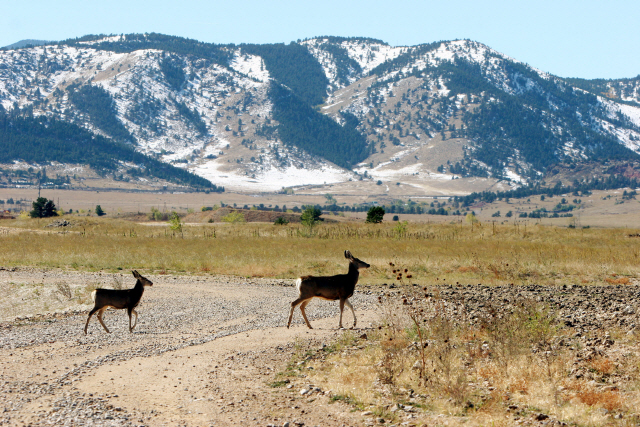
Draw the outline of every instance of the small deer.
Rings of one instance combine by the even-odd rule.
[[[144,291],[144,287],[154,285],[151,281],[144,277],[134,270],[132,272],[137,281],[135,285],[132,289],[121,290],[109,289],[97,289],[93,291],[91,295],[94,302],[94,307],[90,312],[87,319],[84,330],[86,336],[89,322],[93,314],[97,311],[97,318],[107,333],[111,333],[102,320],[102,315],[105,310],[110,307],[117,309],[127,309],[129,320],[129,329],[130,334],[137,324],[138,314],[135,309],[139,303]],[[131,326],[131,320],[132,314],[135,314],[135,323]]]
[[[287,326],[288,329],[291,323],[294,310],[296,306],[300,304],[300,310],[308,328],[313,329],[308,320],[305,312],[305,308],[312,298],[317,297],[323,299],[332,301],[339,300],[340,308],[340,315],[339,328],[343,328],[342,321],[343,311],[345,304],[351,309],[354,320],[353,326],[355,329],[357,320],[354,310],[348,299],[352,296],[359,277],[359,269],[368,268],[371,266],[365,262],[353,257],[349,250],[344,251],[345,258],[349,260],[349,269],[347,274],[317,277],[311,276],[304,276],[297,279],[296,284],[299,293],[299,297],[291,303],[291,309]]]

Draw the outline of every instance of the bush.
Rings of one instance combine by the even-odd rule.
[[[285,225],[289,223],[289,222],[286,218],[282,217],[279,217],[274,221],[274,225]]]
[[[222,221],[235,224],[236,223],[242,223],[246,222],[245,218],[243,213],[235,211],[231,212],[223,217]]]
[[[156,221],[165,221],[169,218],[167,213],[161,213],[158,208],[153,207],[151,208],[151,212],[149,215],[149,220]]]

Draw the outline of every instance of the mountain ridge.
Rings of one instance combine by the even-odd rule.
[[[79,125],[93,133],[129,143],[138,151],[187,170],[228,188],[277,190],[292,185],[313,185],[364,180],[405,183],[426,188],[431,182],[461,179],[491,187],[499,181],[510,187],[542,181],[554,165],[617,161],[638,162],[640,150],[640,100],[638,78],[603,81],[558,78],[508,57],[480,43],[468,40],[443,41],[413,46],[393,47],[377,39],[323,36],[285,44],[255,45],[219,45],[152,33],[131,35],[87,36],[44,46],[0,51],[0,103],[8,112],[19,108]],[[93,110],[79,98],[83,92],[112,103]]]

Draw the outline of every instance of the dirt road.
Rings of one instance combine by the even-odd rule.
[[[363,418],[340,402],[329,403],[330,390],[318,390],[297,377],[286,387],[271,387],[277,373],[284,370],[294,351],[310,346],[320,346],[342,332],[337,330],[337,304],[324,301],[312,301],[307,311],[315,330],[305,328],[298,310],[291,329],[286,328],[289,304],[298,295],[291,281],[161,275],[148,277],[155,284],[146,290],[139,308],[139,323],[133,334],[128,333],[126,311],[107,311],[103,319],[113,333],[107,334],[93,317],[87,335],[82,334],[89,305],[62,314],[30,317],[0,324],[0,425],[96,425],[100,426],[141,425],[253,425],[257,426],[278,425],[363,425]],[[25,294],[5,291],[18,287],[40,286],[42,296],[57,283],[65,280],[73,286],[96,280],[96,274],[27,271],[0,271],[0,282],[5,288],[4,299]],[[375,295],[357,294],[351,299],[358,316],[358,325],[367,329],[375,319]],[[133,278],[124,281],[125,288],[133,285]],[[346,325],[351,323],[350,313],[345,312]],[[302,395],[301,389],[312,390]]]

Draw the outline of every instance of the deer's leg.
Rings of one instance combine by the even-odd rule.
[[[84,331],[85,335],[87,334],[87,330],[89,322],[92,316],[95,312],[99,310],[97,307],[94,307],[90,312],[88,316],[88,318],[85,325]]]
[[[340,313],[339,328],[342,329],[343,327],[342,323],[343,311],[345,303],[346,300],[342,299],[340,299],[339,304],[340,309]]]
[[[133,327],[132,329],[131,323],[132,313],[133,309],[129,308],[127,308],[127,312],[129,320],[129,330],[131,334],[132,332]]]
[[[103,312],[108,308],[106,307],[100,308],[97,314],[97,317],[99,321],[107,333],[111,333],[110,332],[104,323],[102,317]]]
[[[309,329],[313,329],[308,320],[305,312],[305,308],[307,305],[311,300],[312,299],[307,299],[309,300],[305,300],[300,306],[300,309],[303,317]]]
[[[289,328],[291,323],[294,310],[296,306],[304,301],[304,299],[300,298],[297,299],[291,303],[291,307],[290,314],[288,321],[287,328]]]
[[[138,313],[134,310],[136,309],[132,309],[131,312],[134,316],[135,314],[135,321],[133,325],[134,326],[130,326],[130,331],[134,329],[136,327],[138,318]]]
[[[351,309],[353,315],[354,321],[353,328],[357,327],[356,326],[357,319],[356,318],[355,312],[353,308],[351,303],[350,303],[348,299],[345,300],[345,305],[349,308]]]

